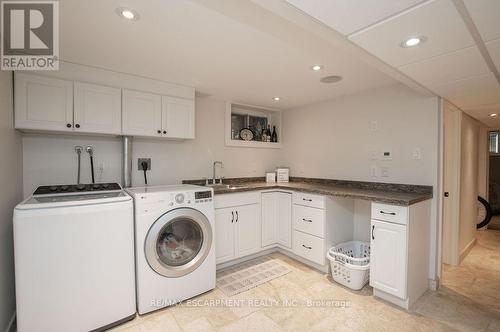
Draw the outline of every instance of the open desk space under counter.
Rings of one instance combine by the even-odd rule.
[[[269,252],[279,251],[321,271],[328,272],[329,267],[326,255],[327,250],[338,243],[354,240],[370,241],[370,284],[373,288],[373,295],[407,309],[429,288],[429,254],[432,186],[391,184],[304,178],[292,178],[286,183],[266,183],[263,178],[225,179],[225,185],[214,185],[216,217],[216,252],[218,268],[223,268]],[[183,181],[187,183],[199,183],[199,181]]]

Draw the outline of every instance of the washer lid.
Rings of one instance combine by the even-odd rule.
[[[32,196],[15,207],[19,210],[26,209],[54,208],[59,207],[77,206],[93,204],[98,204],[118,202],[131,200],[132,198],[123,191],[112,191],[106,192],[80,194],[62,194],[50,195]]]

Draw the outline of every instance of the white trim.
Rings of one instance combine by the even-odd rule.
[[[472,249],[474,246],[476,242],[476,238],[473,239],[473,240],[469,242],[465,248],[464,248],[460,254],[459,259],[459,264],[463,261]]]

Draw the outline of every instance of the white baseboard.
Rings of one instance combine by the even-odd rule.
[[[463,260],[469,253],[474,246],[476,242],[476,238],[474,238],[464,249],[460,254],[459,259],[459,265]]]
[[[16,323],[15,325],[16,319],[16,312],[15,310],[6,328],[5,332],[15,332],[16,330]]]

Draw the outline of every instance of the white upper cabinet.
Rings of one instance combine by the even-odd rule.
[[[74,130],[87,133],[121,134],[121,89],[79,82],[74,82]]]
[[[186,99],[163,96],[162,99],[162,131],[165,136],[170,138],[189,139],[195,139],[195,134],[194,126],[195,124],[195,107],[194,100],[190,100]]]
[[[138,136],[153,136],[162,137],[162,120],[162,99],[160,95],[152,94],[143,92],[128,90],[122,90],[122,131],[123,135]]]
[[[15,80],[15,127],[19,129],[45,130],[52,131],[61,131],[65,132],[73,130],[73,82],[71,81],[26,74],[20,73],[16,73]]]

